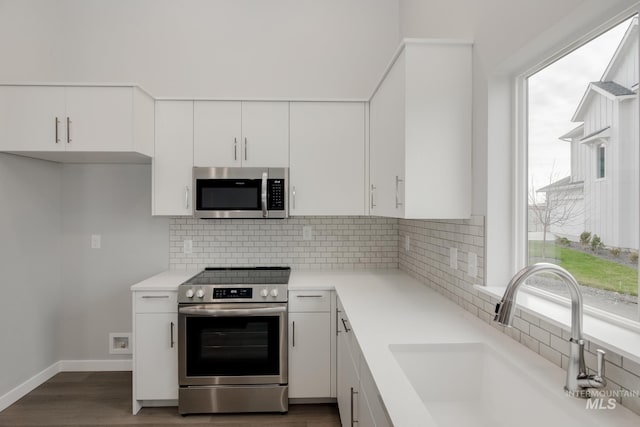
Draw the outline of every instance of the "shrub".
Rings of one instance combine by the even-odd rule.
[[[589,244],[591,240],[591,233],[586,231],[585,231],[580,234],[580,243],[584,246],[590,245]]]
[[[556,244],[567,247],[570,246],[570,242],[571,243],[569,239],[565,237],[559,237],[557,238],[556,239]]]
[[[602,242],[600,237],[598,235],[594,234],[591,240],[591,251],[596,252],[600,249],[604,247],[604,243]]]
[[[631,252],[629,256],[630,261],[634,263],[637,263],[638,261],[638,252]]]
[[[609,251],[611,255],[615,257],[619,257],[621,253],[621,249],[619,248],[610,248]]]

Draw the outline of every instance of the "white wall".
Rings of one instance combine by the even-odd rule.
[[[61,245],[60,225],[61,221],[61,168],[58,164],[0,153],[0,397],[29,378],[57,361],[56,343],[57,337],[56,325],[61,307],[60,283]]]
[[[141,84],[154,95],[160,97],[303,98],[367,98],[399,42],[398,3],[394,0],[123,0],[0,0],[0,56],[3,60],[0,70],[0,80],[10,81],[133,82]]]
[[[58,355],[60,360],[120,358],[108,354],[108,332],[131,332],[131,294],[129,289],[132,284],[168,268],[169,246],[168,218],[151,217],[151,174],[150,165],[129,165],[67,164],[62,167],[62,294],[63,298],[60,323],[57,335],[60,346]],[[101,249],[90,249],[91,234],[101,234]]]

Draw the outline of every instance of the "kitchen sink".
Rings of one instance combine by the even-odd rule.
[[[577,421],[584,425],[593,425],[586,416],[596,411],[585,411],[585,400],[574,399],[557,390],[548,389],[525,371],[509,360],[508,355],[500,354],[488,345],[481,343],[448,343],[444,344],[407,344],[389,345],[390,349],[411,384],[438,425],[445,426],[516,426],[575,425]]]

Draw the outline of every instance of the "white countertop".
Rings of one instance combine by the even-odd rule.
[[[352,328],[394,427],[435,426],[435,422],[410,383],[389,348],[391,344],[453,343],[483,342],[509,358],[522,371],[533,375],[552,397],[563,400],[568,410],[577,414],[576,425],[587,421],[593,425],[638,426],[640,418],[620,405],[614,410],[585,410],[585,401],[569,397],[564,394],[565,371],[518,343],[406,274],[397,270],[380,271],[370,270],[366,271],[293,271],[290,278],[289,290],[320,290],[335,289],[348,315]],[[133,286],[131,290],[171,290],[196,273],[191,271],[172,271],[162,273]]]
[[[130,287],[131,291],[176,291],[179,285],[183,283],[201,270],[168,270],[137,283]]]

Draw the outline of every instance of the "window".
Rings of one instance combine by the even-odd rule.
[[[638,116],[638,15],[629,18],[526,78],[527,144],[527,263],[550,262],[558,264],[570,271],[580,283],[585,304],[635,322],[640,321],[638,302],[638,254],[640,231],[640,171]],[[556,277],[540,275],[529,279],[528,284],[542,293],[569,297],[565,287]],[[617,166],[613,169],[606,169],[607,158]]]
[[[605,177],[605,146],[606,145],[602,144],[598,146],[597,163],[597,179],[601,179]]]

